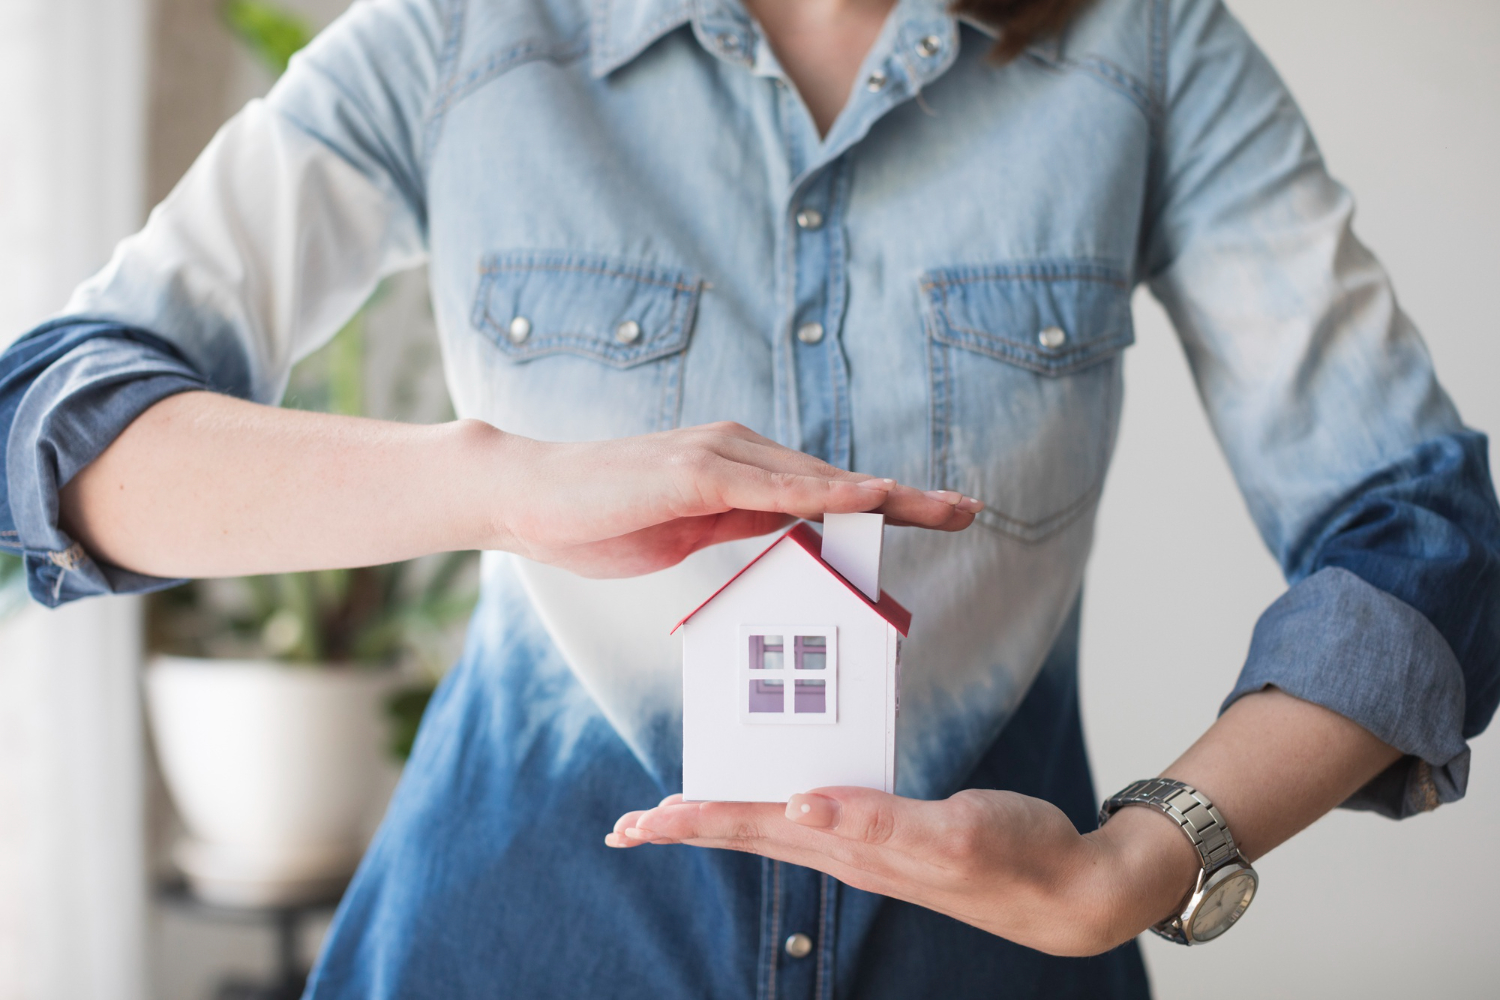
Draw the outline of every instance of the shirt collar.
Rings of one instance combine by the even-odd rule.
[[[721,55],[750,64],[754,52],[752,19],[738,0],[594,0],[591,15],[591,69],[594,76],[603,77],[633,60],[656,41],[685,24],[691,23],[701,42]],[[929,25],[937,21],[953,22],[945,0],[900,0],[892,16]],[[963,19],[967,23],[993,37],[993,29]]]
[[[594,77],[603,77],[632,60],[658,39],[692,20],[699,0],[593,0],[591,15],[591,67]]]

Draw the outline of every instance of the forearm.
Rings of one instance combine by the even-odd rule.
[[[160,576],[223,576],[366,565],[470,547],[505,550],[591,576],[632,576],[664,569],[707,545],[768,533],[798,517],[879,509],[895,522],[943,530],[962,530],[983,504],[948,491],[924,492],[829,466],[730,422],[609,441],[552,444],[508,434],[475,420],[423,427],[271,408],[205,392],[184,392],[151,406],[61,491],[62,527],[96,557],[136,572]]]
[[[1319,706],[1270,689],[1238,699],[1187,752],[1162,773],[1199,789],[1219,808],[1244,853],[1253,861],[1332,810],[1400,757],[1398,752],[1349,719]],[[1168,915],[1186,897],[1199,867],[1198,857],[1181,830],[1166,816],[1147,808],[1123,808],[1093,838],[1099,851],[1095,863],[1112,871],[1108,923],[1104,933],[1107,947],[1127,940]]]
[[[64,527],[97,557],[134,571],[162,576],[222,576],[376,564],[438,551],[486,547],[491,529],[485,499],[497,486],[507,437],[490,426],[471,421],[419,426],[267,407],[206,391],[172,395],[143,413],[104,452],[65,487],[60,498]]]

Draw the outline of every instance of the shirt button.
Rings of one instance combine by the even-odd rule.
[[[930,58],[938,54],[941,50],[941,39],[935,35],[928,35],[919,40],[916,46],[917,53],[924,58]]]
[[[799,959],[807,956],[812,951],[812,940],[804,933],[795,933],[787,938],[784,946],[786,952],[790,957]]]
[[[516,316],[510,323],[507,331],[509,339],[514,343],[519,344],[525,341],[531,333],[532,325],[529,319],[523,316]]]
[[[628,345],[634,343],[640,338],[642,331],[640,326],[635,320],[628,320],[619,324],[615,330],[615,336],[618,342]]]
[[[865,84],[867,90],[871,92],[879,92],[885,87],[888,81],[887,75],[882,71],[877,70],[868,77]]]
[[[824,220],[820,212],[815,209],[805,208],[796,214],[796,222],[799,227],[805,230],[817,230],[821,228]]]
[[[1049,350],[1061,347],[1067,341],[1067,334],[1061,327],[1051,326],[1040,331],[1037,338],[1041,346]]]
[[[796,334],[798,340],[805,344],[816,345],[823,339],[824,331],[823,325],[814,321],[803,325],[797,329]]]

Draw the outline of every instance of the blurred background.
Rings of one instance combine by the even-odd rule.
[[[273,984],[280,962],[311,960],[350,857],[378,817],[428,689],[451,657],[473,590],[472,561],[453,558],[353,574],[308,574],[191,586],[151,600],[92,601],[50,613],[14,602],[0,561],[0,1000],[180,1000],[253,995],[252,983]],[[222,121],[272,82],[288,53],[347,6],[340,0],[283,0],[282,6],[213,0],[5,0],[0,14],[0,346],[55,310],[175,182]],[[1489,0],[1230,0],[1297,94],[1333,169],[1360,200],[1359,231],[1391,270],[1468,424],[1500,432],[1500,309],[1500,6]],[[1120,448],[1106,493],[1084,607],[1084,713],[1100,792],[1161,769],[1208,725],[1242,662],[1256,617],[1284,586],[1253,530],[1200,410],[1179,347],[1155,302],[1140,296]],[[1488,900],[1500,897],[1500,870],[1486,854],[1500,830],[1500,742],[1491,734],[1476,739],[1468,800],[1399,824],[1365,814],[1336,813],[1262,861],[1263,893],[1238,930],[1210,948],[1186,950],[1146,939],[1147,960],[1162,1000],[1197,996],[1208,979],[1219,997],[1494,997],[1500,985]],[[298,367],[288,405],[428,422],[448,417],[422,273],[390,280],[332,344]],[[236,723],[262,741],[230,774],[200,769],[208,741],[233,734],[193,731],[192,720],[217,699],[234,703]]]

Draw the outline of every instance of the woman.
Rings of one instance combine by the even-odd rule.
[[[1305,126],[1268,64],[1217,0],[967,0],[952,14],[934,0],[380,0],[352,11],[299,58],[271,96],[231,121],[152,220],[63,310],[0,360],[8,522],[44,602],[164,585],[175,577],[345,566],[462,547],[491,549],[467,652],[435,698],[399,792],[329,934],[311,996],[1145,996],[1135,937],[1146,928],[1200,942],[1227,930],[1251,898],[1253,860],[1340,803],[1404,817],[1463,795],[1471,737],[1496,707],[1500,529],[1482,436],[1463,427],[1378,265],[1350,233],[1351,200],[1327,175]],[[1223,715],[1156,782],[1113,798],[1098,828],[1075,700],[1079,586],[1118,417],[1131,288],[1144,281],[1169,309],[1252,515],[1292,586],[1266,613]],[[908,525],[889,536],[886,575],[916,613],[904,680],[899,795],[816,788],[782,806],[680,803],[680,693],[670,626],[787,517],[870,508]],[[331,334],[384,274],[427,258],[459,424],[419,429],[272,409],[291,362]]]

